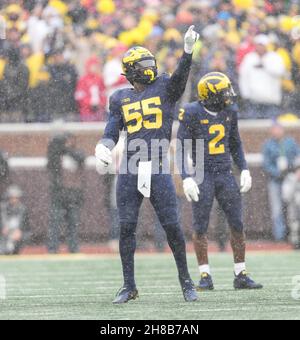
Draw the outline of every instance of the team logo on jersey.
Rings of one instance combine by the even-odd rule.
[[[132,100],[129,98],[124,98],[126,99],[122,99],[122,103],[128,103]]]
[[[209,124],[209,120],[205,119],[206,120],[202,120],[199,122],[203,125],[208,125]]]

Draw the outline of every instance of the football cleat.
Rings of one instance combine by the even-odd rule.
[[[118,293],[114,301],[113,300],[113,304],[123,304],[127,303],[131,300],[136,300],[139,296],[138,291],[136,288],[132,288],[122,287]]]
[[[214,286],[213,281],[211,275],[210,275],[206,273],[202,273],[201,275],[201,279],[197,288],[198,291],[207,291],[214,290]]]
[[[193,281],[190,279],[186,279],[188,280],[180,280],[181,285],[184,298],[186,302],[193,302],[198,301],[198,297]]]
[[[262,289],[264,285],[258,284],[251,279],[248,275],[246,271],[244,271],[235,277],[234,284],[234,288],[237,290],[253,290]]]

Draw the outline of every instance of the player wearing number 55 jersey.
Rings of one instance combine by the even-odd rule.
[[[134,47],[127,52],[123,59],[124,74],[133,87],[132,89],[126,89],[118,91],[110,98],[110,117],[102,140],[96,148],[97,167],[101,169],[112,162],[111,151],[118,141],[121,129],[127,131],[127,154],[123,157],[132,158],[136,151],[128,151],[130,142],[141,141],[148,146],[146,154],[139,161],[139,175],[131,172],[119,175],[117,187],[117,200],[121,230],[120,237],[120,253],[123,267],[124,285],[113,302],[117,304],[125,303],[136,298],[138,294],[134,276],[134,255],[136,247],[136,230],[140,206],[144,197],[149,197],[154,208],[167,235],[168,242],[173,252],[179,272],[179,277],[185,300],[190,302],[197,300],[197,295],[192,281],[188,272],[184,237],[178,221],[178,217],[176,195],[171,175],[152,173],[151,145],[153,140],[170,140],[171,136],[175,105],[184,92],[192,61],[193,46],[199,37],[192,25],[185,36],[185,51],[177,69],[172,76],[165,74],[158,76],[156,60],[150,51],[142,47]]]
[[[180,127],[178,133],[178,137],[183,147],[183,156],[178,157],[180,163],[186,162],[184,159],[188,153],[184,150],[185,140],[192,140],[194,145],[196,140],[204,140],[204,180],[200,185],[185,172],[184,164],[178,164],[183,171],[184,190],[188,200],[193,202],[194,238],[194,244],[200,270],[201,280],[198,286],[199,290],[210,290],[214,288],[208,260],[208,250],[207,233],[212,206],[215,196],[226,215],[231,229],[231,242],[234,254],[235,266],[235,275],[234,288],[239,289],[258,289],[263,287],[250,279],[246,272],[245,261],[245,238],[242,217],[242,204],[241,193],[246,193],[251,189],[252,181],[245,157],[238,128],[238,121],[237,108],[234,102],[236,96],[229,79],[224,74],[215,72],[208,74],[201,79],[198,85],[199,101],[187,105],[181,110],[179,115]],[[237,184],[232,172],[232,158],[241,172],[241,189]],[[196,160],[196,150],[194,146],[191,152],[195,166]]]

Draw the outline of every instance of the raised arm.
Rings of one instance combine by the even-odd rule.
[[[189,75],[192,63],[192,57],[194,46],[199,38],[199,34],[194,31],[194,26],[191,26],[187,32],[184,39],[185,43],[184,48],[184,53],[181,59],[177,68],[171,77],[169,82],[167,86],[167,91],[169,96],[172,101],[177,102],[183,94],[185,90]]]

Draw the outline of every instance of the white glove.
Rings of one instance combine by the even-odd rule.
[[[188,54],[192,54],[194,49],[194,46],[198,40],[199,40],[200,36],[197,32],[194,31],[195,26],[194,25],[190,26],[190,27],[185,35],[184,42],[184,51]]]
[[[189,202],[195,201],[193,202],[198,202],[199,200],[200,191],[198,186],[194,179],[190,177],[190,178],[185,179],[183,182],[183,187],[185,195],[188,201]]]
[[[241,174],[241,193],[246,193],[250,191],[252,187],[252,178],[249,170],[243,170]]]
[[[95,151],[96,163],[96,168],[99,173],[103,172],[108,166],[112,164],[113,159],[112,158],[112,153],[106,146],[102,144],[98,144],[96,147]]]

